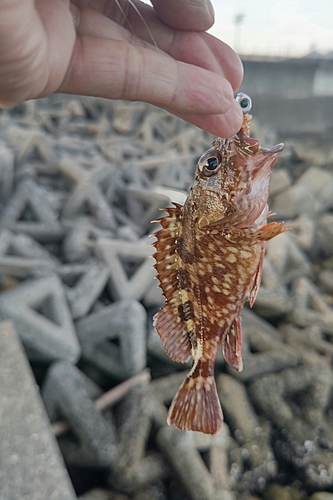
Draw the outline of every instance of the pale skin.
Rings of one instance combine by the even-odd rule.
[[[205,0],[152,0],[153,8],[134,0],[149,27],[158,47],[154,47],[149,31],[128,1],[120,0],[125,18],[114,0],[6,0],[0,0],[0,106],[6,108],[28,100],[44,97],[57,92],[147,102],[156,105],[217,136],[227,137],[236,133],[241,127],[243,114],[232,96],[241,84],[243,74],[241,62],[233,50],[221,41],[204,32],[214,23],[213,11]]]

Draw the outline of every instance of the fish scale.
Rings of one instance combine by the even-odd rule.
[[[249,300],[252,307],[259,288],[266,241],[286,230],[283,223],[266,223],[270,215],[267,206],[269,178],[283,145],[278,145],[268,150],[261,148],[258,141],[249,137],[250,115],[244,114],[243,125],[238,134],[228,139],[216,139],[199,160],[193,184],[184,206],[174,203],[173,207],[166,209],[169,215],[158,220],[162,227],[156,234],[155,254],[157,277],[166,300],[164,305],[154,318],[154,324],[168,355],[177,362],[186,362],[191,356],[193,360],[192,368],[172,401],[168,415],[168,423],[182,429],[199,431],[210,434],[215,434],[220,431],[224,419],[214,380],[214,367],[217,351],[220,345],[226,361],[238,371],[242,370],[242,337],[241,312],[245,300]]]

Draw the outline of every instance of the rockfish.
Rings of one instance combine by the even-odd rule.
[[[154,317],[154,324],[165,350],[171,359],[184,364],[192,356],[193,366],[173,400],[168,413],[168,423],[178,428],[216,434],[221,428],[223,416],[214,378],[214,366],[217,350],[221,344],[224,357],[228,364],[238,371],[242,371],[242,334],[241,313],[244,301],[248,300],[252,307],[259,289],[266,241],[285,231],[284,223],[266,222],[270,214],[267,205],[270,175],[284,144],[279,144],[269,149],[262,148],[258,140],[249,137],[250,114],[245,113],[241,130],[229,139],[217,138],[198,161],[194,182],[184,206],[174,203],[172,208],[165,209],[169,215],[158,220],[162,227],[156,234],[157,240],[154,244],[157,275],[166,303]]]

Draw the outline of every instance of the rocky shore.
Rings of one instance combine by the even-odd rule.
[[[0,114],[0,456],[0,500],[75,500],[270,500],[333,500],[333,147],[327,135],[283,137],[285,149],[272,175],[269,208],[293,230],[268,242],[261,288],[253,309],[243,308],[244,370],[236,374],[218,354],[216,380],[225,418],[222,432],[215,437],[180,431],[166,425],[166,411],[188,368],[167,358],[151,320],[163,301],[154,276],[150,234],[159,226],[151,223],[172,200],[182,203],[192,182],[197,158],[207,149],[214,138],[159,109],[143,104],[64,96],[25,103]],[[268,148],[282,139],[263,129],[254,121],[252,133]]]

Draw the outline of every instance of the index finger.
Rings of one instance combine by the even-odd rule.
[[[210,0],[167,0],[150,0],[159,18],[169,26],[175,29],[186,31],[207,31],[214,23],[214,10]]]

